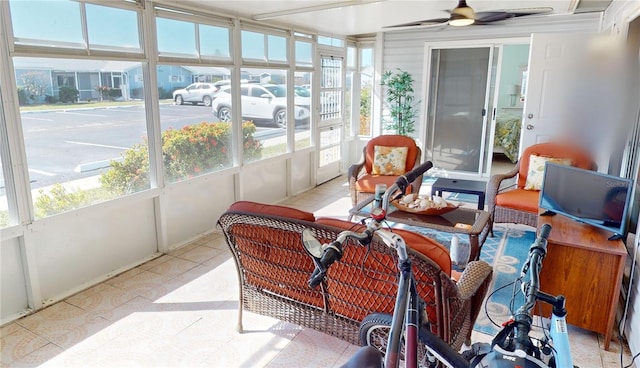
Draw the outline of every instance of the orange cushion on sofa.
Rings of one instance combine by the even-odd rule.
[[[514,189],[501,193],[496,196],[496,206],[505,207],[519,210],[534,213],[538,213],[539,196],[540,192],[536,191],[520,189]]]
[[[451,260],[447,248],[434,240],[417,233],[401,229],[393,229],[393,232],[401,236],[405,241],[409,248],[426,256],[437,264],[443,271],[446,275],[451,276]],[[365,226],[361,224],[333,218],[327,218],[324,217],[316,219],[316,223],[327,225],[347,230],[360,231],[364,230]]]
[[[229,206],[229,211],[234,211],[251,213],[264,214],[301,220],[315,222],[315,217],[312,213],[284,206],[264,204],[248,201],[238,201]]]

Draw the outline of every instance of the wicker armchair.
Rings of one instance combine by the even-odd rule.
[[[247,310],[324,332],[355,344],[359,344],[358,330],[360,321],[367,315],[375,312],[392,313],[395,301],[397,269],[396,254],[376,237],[367,256],[366,249],[351,242],[346,247],[342,259],[331,267],[324,283],[314,291],[307,286],[307,281],[314,268],[313,262],[305,253],[300,235],[303,229],[311,228],[322,243],[336,238],[339,232],[356,224],[334,219],[303,220],[309,217],[294,209],[291,217],[282,217],[285,213],[280,206],[275,206],[277,215],[271,215],[274,211],[264,205],[259,209],[263,213],[247,212],[248,206],[230,207],[218,221],[236,263],[240,287],[240,299],[238,328],[242,332],[242,311]],[[410,251],[420,295],[426,300],[432,330],[456,349],[468,338],[491,280],[492,267],[482,261],[470,262],[456,283],[439,265],[448,262],[446,248],[431,239],[406,231],[401,234],[416,249],[434,254],[434,259],[416,250]],[[423,239],[424,243],[419,243],[414,239]]]
[[[530,146],[524,150],[523,154],[512,171],[502,174],[492,176],[487,184],[486,196],[490,215],[490,228],[493,229],[493,223],[516,223],[536,227],[538,216],[539,190],[524,190],[529,168],[529,159],[531,155],[559,158],[567,158],[571,160],[573,166],[592,170],[596,168],[594,161],[588,153],[576,147],[556,142],[548,142]],[[518,176],[515,188],[506,188],[500,191],[500,187],[504,180],[516,177]]]
[[[408,147],[408,150],[405,167],[405,173],[418,166],[421,161],[421,150],[412,138],[400,135],[381,135],[370,140],[363,150],[363,154],[361,160],[357,163],[350,166],[348,170],[348,175],[349,189],[353,208],[358,203],[374,193],[376,184],[383,183],[389,187],[396,181],[397,175],[374,175],[372,172],[375,146],[400,147]],[[410,191],[414,193],[418,193],[422,182],[422,175],[412,182]]]

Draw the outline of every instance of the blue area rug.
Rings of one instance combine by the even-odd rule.
[[[493,323],[500,324],[508,320],[512,316],[510,304],[514,290],[512,283],[518,278],[523,265],[526,260],[531,243],[535,240],[536,235],[535,231],[525,231],[518,229],[507,228],[496,225],[493,230],[501,229],[502,236],[496,249],[489,249],[486,242],[481,252],[480,258],[493,265],[494,270],[493,278],[485,301],[474,326],[474,330],[485,334],[494,335],[501,329]],[[514,300],[514,305],[516,309],[525,302],[521,292],[519,292]],[[498,232],[494,231],[497,237]]]
[[[520,274],[522,266],[527,257],[530,245],[535,239],[536,233],[532,231],[526,231],[519,229],[515,229],[500,225],[494,225],[494,237],[488,237],[481,250],[480,258],[494,267],[493,279],[488,291],[486,300],[482,307],[474,326],[475,331],[491,335],[495,335],[500,329],[493,323],[500,324],[508,320],[511,316],[510,304],[513,290],[512,284]],[[437,241],[449,249],[453,234],[424,228],[395,224],[395,227],[418,232]],[[459,250],[464,257],[468,258],[469,247],[468,236],[459,235]],[[520,292],[514,300],[516,308],[524,303],[524,299]]]

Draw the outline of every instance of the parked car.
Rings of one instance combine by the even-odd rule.
[[[214,83],[193,83],[184,88],[175,90],[173,93],[173,99],[176,105],[181,105],[187,102],[194,104],[202,103],[206,106],[211,106],[211,103],[215,97],[221,86],[228,85],[228,81],[221,81]]]
[[[257,124],[261,122],[267,122],[277,127],[285,128],[287,123],[286,110],[286,89],[285,85],[268,84],[244,83],[241,86],[242,119],[248,120],[252,120]],[[219,120],[227,122],[231,120],[231,85],[222,86],[212,104],[212,110]],[[297,95],[294,98],[295,105],[294,110],[295,117],[294,118],[296,126],[308,126],[310,119],[310,98]]]

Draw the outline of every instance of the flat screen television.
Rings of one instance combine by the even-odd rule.
[[[548,162],[545,167],[540,197],[539,207],[546,210],[543,215],[560,214],[581,222],[598,227],[613,233],[610,240],[619,239],[626,235],[627,218],[632,189],[632,180],[583,169]]]

